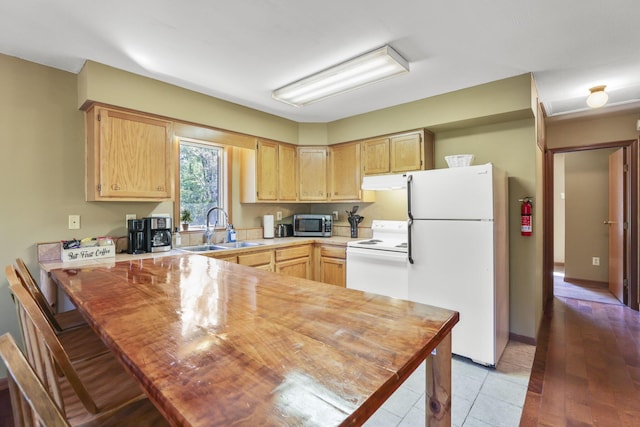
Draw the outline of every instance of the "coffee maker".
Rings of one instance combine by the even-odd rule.
[[[140,219],[131,219],[127,221],[128,225],[128,246],[127,253],[132,254],[140,254],[146,252],[145,247],[145,221]]]
[[[150,217],[144,218],[145,224],[145,251],[153,253],[156,252],[162,252],[171,250],[172,245],[171,228],[172,221],[170,217]]]

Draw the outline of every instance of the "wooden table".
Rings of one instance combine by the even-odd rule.
[[[423,361],[427,359],[427,425],[450,425],[451,385],[451,330],[458,320],[457,312],[262,271],[197,255],[186,254],[161,258],[120,262],[108,266],[52,270],[52,278],[67,293],[95,330],[142,385],[152,401],[173,425],[209,426],[238,425],[262,426],[315,425],[361,425]]]

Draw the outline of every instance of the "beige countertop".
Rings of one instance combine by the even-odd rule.
[[[57,261],[46,261],[40,262],[40,268],[44,271],[48,272],[54,269],[63,268],[102,266],[115,265],[116,262],[125,261],[132,261],[153,258],[159,258],[174,255],[183,254],[186,252],[180,248],[175,248],[170,251],[165,252],[136,254],[120,253],[111,258],[104,258],[89,260],[67,262]],[[328,238],[302,237],[293,237],[266,239],[252,239],[248,241],[262,243],[262,245],[254,247],[247,247],[234,249],[220,250],[215,252],[235,253],[249,251],[254,251],[269,248],[301,244],[329,244],[346,246],[347,242],[352,241],[362,240],[367,238],[352,238],[341,236],[333,236]]]

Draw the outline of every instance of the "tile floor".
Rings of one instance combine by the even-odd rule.
[[[489,368],[474,363],[464,358],[454,356],[452,363],[452,427],[518,426],[526,393],[535,352],[535,346],[511,341],[507,346],[496,368]],[[425,425],[425,368],[424,362],[414,373],[365,424],[365,427],[417,427]]]

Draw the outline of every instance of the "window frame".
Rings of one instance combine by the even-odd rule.
[[[180,217],[181,211],[181,200],[180,149],[183,142],[188,145],[205,146],[219,148],[222,152],[222,161],[220,167],[220,176],[221,182],[220,197],[222,201],[222,206],[220,206],[228,215],[228,222],[224,222],[224,216],[220,212],[216,225],[216,229],[225,229],[228,224],[232,223],[230,198],[231,184],[231,163],[229,147],[223,144],[210,141],[186,137],[181,137],[177,136],[175,139],[175,156],[176,162],[175,185],[175,197],[173,206],[175,222],[174,226],[182,232]],[[190,225],[189,231],[204,231],[206,227],[206,221],[204,224]]]

